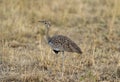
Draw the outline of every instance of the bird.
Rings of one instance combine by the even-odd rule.
[[[60,35],[55,35],[51,37],[50,38],[49,31],[51,25],[49,21],[42,20],[44,21],[37,21],[43,23],[44,24],[46,28],[46,32],[45,33],[47,41],[50,46],[55,53],[58,54],[60,52],[65,52],[63,51],[71,52],[75,52],[79,54],[82,54],[82,52],[80,48],[78,47],[76,43],[66,36]]]
[[[39,20],[41,21],[37,21],[44,24],[46,28],[45,34],[47,41],[47,42],[55,53],[55,54],[59,54],[57,53],[62,52],[63,58],[63,62],[62,66],[64,69],[64,54],[65,50],[67,52],[74,52],[80,54],[82,54],[83,53],[81,49],[79,48],[75,42],[66,36],[62,35],[55,35],[51,37],[49,34],[49,31],[51,27],[51,23],[49,21],[43,20]]]

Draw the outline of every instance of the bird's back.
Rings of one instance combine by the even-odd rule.
[[[53,50],[60,51],[74,52],[81,54],[82,52],[80,48],[76,45],[76,43],[67,37],[62,35],[58,35],[51,37],[51,39],[49,39],[48,43],[52,48]]]

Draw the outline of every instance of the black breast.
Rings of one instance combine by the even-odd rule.
[[[55,54],[59,54],[57,53],[61,51],[53,50],[55,53]]]

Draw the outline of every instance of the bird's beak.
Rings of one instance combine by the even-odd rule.
[[[43,23],[45,21],[37,21]]]

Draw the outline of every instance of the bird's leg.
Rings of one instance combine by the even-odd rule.
[[[62,78],[64,74],[64,50],[62,53]]]

